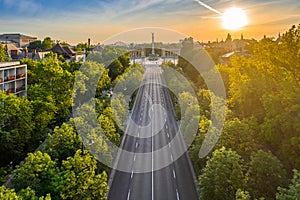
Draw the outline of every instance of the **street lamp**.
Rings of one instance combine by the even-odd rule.
[[[84,156],[84,143],[85,139],[86,138],[82,137],[82,156]],[[90,137],[87,144],[90,146],[94,144],[94,142]]]

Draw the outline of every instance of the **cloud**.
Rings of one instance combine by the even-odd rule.
[[[41,4],[33,0],[3,0],[3,2],[4,6],[10,9],[17,9],[18,12],[25,13],[33,13],[33,14],[41,10]]]

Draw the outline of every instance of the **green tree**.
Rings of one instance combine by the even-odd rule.
[[[10,60],[7,55],[6,46],[2,43],[0,41],[0,62],[5,62]]]
[[[288,187],[289,188],[284,188],[280,187],[279,186],[278,191],[276,194],[276,199],[279,200],[296,200],[300,199],[300,172],[297,170],[293,170],[294,174],[291,182]]]
[[[0,198],[4,200],[18,200],[18,197],[15,191],[13,190],[15,189],[8,189],[4,186],[0,186]]]
[[[48,50],[52,48],[54,46],[54,42],[50,37],[46,37],[46,39],[45,37],[42,43],[42,47],[44,50]]]
[[[123,67],[122,64],[119,59],[115,59],[108,67],[109,70],[108,75],[112,78],[110,79],[114,80],[118,77],[117,76],[121,75],[123,71]]]
[[[74,75],[67,70],[63,69],[62,63],[57,60],[57,54],[49,53],[45,60],[39,62],[35,61],[31,61],[28,59],[23,60],[22,63],[28,64],[28,99],[33,100],[39,99],[45,102],[54,102],[55,106],[57,110],[53,110],[53,108],[49,110],[49,115],[55,113],[54,119],[55,125],[59,125],[63,122],[68,118],[70,114],[70,110],[72,103],[72,91],[73,87]],[[42,112],[37,110],[38,113]],[[30,88],[33,87],[33,89]]]
[[[282,185],[285,181],[286,177],[286,173],[281,163],[278,158],[271,154],[272,153],[261,151],[263,150],[259,150],[251,155],[251,160],[249,164],[249,168],[247,174],[247,189],[250,193],[253,198],[258,198],[263,197],[268,200],[269,199],[274,199],[276,193],[277,187]]]
[[[101,114],[98,119],[102,129],[104,133],[109,140],[117,145],[119,145],[120,141],[120,136],[116,131],[115,125],[111,118],[108,117],[102,114]]]
[[[244,188],[244,177],[241,165],[242,161],[239,155],[235,152],[231,150],[226,150],[223,146],[223,148],[214,151],[212,156],[207,162],[206,167],[202,171],[199,177],[200,195],[201,199],[214,199],[227,200],[225,199],[231,200],[236,197],[236,193],[239,188]]]
[[[255,151],[258,147],[258,145],[255,137],[259,130],[258,125],[255,119],[253,118],[241,120],[237,118],[233,118],[233,119],[228,120],[225,122],[223,130],[217,145],[217,147],[221,147],[224,146],[231,149],[235,150],[239,155],[241,155],[244,160],[249,161],[250,159],[251,153]]]
[[[0,199],[3,200],[51,200],[50,194],[47,194],[46,197],[42,196],[43,197],[39,197],[35,196],[35,191],[28,187],[25,189],[23,189],[17,194],[14,189],[8,189],[4,186],[1,186],[0,189]]]
[[[28,47],[29,50],[40,49],[44,48],[43,47],[42,41],[41,40],[37,40],[32,42],[31,42]]]
[[[66,123],[64,123],[59,127],[55,127],[53,134],[49,134],[47,138],[44,143],[40,149],[44,152],[51,156],[51,158],[55,160],[57,159],[59,162],[73,156],[76,152],[76,150],[81,148],[81,140],[76,132],[72,126]]]
[[[34,153],[29,153],[26,159],[16,171],[13,177],[12,184],[16,191],[19,191],[28,187],[32,188],[38,196],[42,196],[46,195],[54,190],[52,182],[55,178],[59,172],[57,168],[56,162],[51,160],[51,158],[48,154],[38,151]]]
[[[24,98],[20,98],[13,94],[7,95],[0,91],[0,101],[2,104],[0,107],[0,116],[1,120],[0,133],[0,142],[1,146],[0,151],[0,160],[1,166],[5,166],[12,161],[14,163],[18,162],[25,156],[31,141],[30,141],[33,136],[33,132],[35,124],[33,120],[33,110],[31,104],[28,100]]]
[[[106,194],[108,190],[107,183],[107,174],[104,172],[100,174],[96,174],[95,172],[97,168],[96,164],[96,160],[90,155],[86,151],[84,156],[82,156],[82,153],[79,149],[74,156],[69,158],[63,162],[62,172],[58,178],[60,183],[58,187],[61,199],[72,199],[76,200],[83,199],[99,199],[103,200],[106,199]]]

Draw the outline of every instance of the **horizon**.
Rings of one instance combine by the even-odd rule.
[[[229,32],[233,38],[239,38],[242,33],[245,38],[254,39],[261,39],[265,35],[269,37],[276,37],[279,33],[283,33],[289,30],[291,26],[299,24],[300,3],[296,0],[278,1],[267,1],[259,2],[258,0],[249,2],[245,0],[231,1],[211,0],[202,2],[219,12],[223,13],[230,7],[238,7],[244,10],[249,19],[249,23],[244,27],[238,30],[233,31],[224,29],[221,24],[221,16],[206,7],[199,5],[195,0],[185,1],[174,0],[136,1],[125,1],[115,0],[111,1],[101,0],[95,0],[87,2],[78,0],[73,1],[67,0],[63,2],[56,0],[50,2],[33,0],[24,1],[16,0],[0,0],[0,24],[2,33],[22,33],[26,35],[34,36],[41,40],[48,36],[55,40],[66,41],[73,45],[86,42],[90,37],[92,44],[102,43],[111,37],[130,30],[146,27],[155,27],[163,29],[169,29],[191,37],[198,41],[213,41],[225,39]],[[174,41],[176,38],[168,38]]]

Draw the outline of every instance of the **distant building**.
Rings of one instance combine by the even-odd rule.
[[[32,58],[34,60],[40,61],[44,59],[47,54],[51,52],[50,51],[46,51],[44,52],[36,52]]]
[[[71,48],[67,46],[62,46],[61,44],[57,44],[51,49],[50,50],[50,51],[59,55],[62,55],[65,59],[69,59],[73,58],[76,54],[76,52],[74,52]]]
[[[0,35],[0,41],[3,42],[8,42],[13,43],[17,46],[15,47],[22,48],[28,46],[29,44],[30,43],[37,40],[37,37],[28,36],[21,34],[15,33],[17,34],[4,34]]]
[[[11,93],[21,97],[22,96],[26,96],[27,86],[27,65],[20,65],[20,62],[0,62],[0,90],[7,94],[11,94]]]

